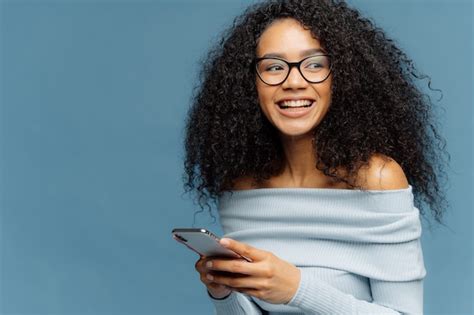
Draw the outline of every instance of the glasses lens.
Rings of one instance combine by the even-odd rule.
[[[277,59],[267,58],[259,61],[257,64],[257,70],[260,77],[265,83],[273,85],[281,84],[287,76],[289,69],[288,65],[284,61]],[[328,56],[321,55],[317,55],[308,58],[303,61],[300,66],[301,71],[305,79],[310,82],[315,83],[323,81],[328,77],[330,70],[330,61]]]
[[[257,63],[257,69],[258,73],[263,81],[268,84],[278,84],[282,82],[287,75],[289,66],[281,60],[268,58],[261,60]]]
[[[328,56],[314,56],[304,60],[300,67],[301,71],[306,79],[311,82],[320,82],[326,79],[329,74],[330,68],[330,62]]]

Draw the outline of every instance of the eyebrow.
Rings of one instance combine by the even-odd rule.
[[[319,48],[314,48],[310,49],[304,50],[300,52],[300,56],[306,56],[315,53],[325,53],[324,51]],[[264,55],[260,58],[270,58],[274,57],[281,58],[285,58],[285,54],[283,53],[268,53]]]

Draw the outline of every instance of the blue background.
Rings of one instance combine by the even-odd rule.
[[[196,205],[190,195],[182,195],[183,126],[200,60],[222,32],[250,1],[3,1],[0,7],[0,98],[0,314],[211,314],[212,306],[194,268],[197,255],[175,242],[170,235],[171,228],[191,226]],[[425,310],[427,314],[473,314],[472,169],[472,44],[472,3],[468,1],[374,1],[352,0],[353,4],[383,27],[415,61],[421,71],[431,75],[434,87],[443,89],[444,97],[441,103],[447,110],[440,123],[452,157],[448,197],[453,207],[445,218],[450,229],[424,230],[422,241],[428,274],[425,280]],[[206,226],[220,235],[221,229],[205,212],[196,216],[195,226]]]

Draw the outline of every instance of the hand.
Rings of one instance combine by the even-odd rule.
[[[216,283],[210,280],[206,277],[207,275],[210,271],[205,265],[208,259],[204,256],[201,256],[199,260],[195,263],[195,268],[200,274],[200,280],[206,285],[207,289],[212,296],[219,299],[225,297],[231,293],[232,291],[228,288],[222,285]]]
[[[236,291],[250,295],[273,304],[280,304],[289,302],[292,299],[298,288],[300,280],[300,270],[292,264],[279,258],[270,252],[251,247],[250,245],[227,238],[223,238],[220,242],[222,245],[245,257],[250,258],[253,262],[249,262],[242,259],[225,259],[217,257],[209,257],[205,262],[211,262],[212,266],[206,268],[213,271],[207,274],[213,277],[211,280],[215,285],[222,285]],[[224,273],[233,273],[229,275]]]

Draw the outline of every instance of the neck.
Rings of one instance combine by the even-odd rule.
[[[315,168],[316,158],[313,147],[312,136],[310,133],[305,135],[297,136],[281,136],[282,143],[286,160],[284,170],[282,175],[287,179],[289,185],[300,187],[310,186],[314,183],[316,178],[321,179],[323,173]]]

